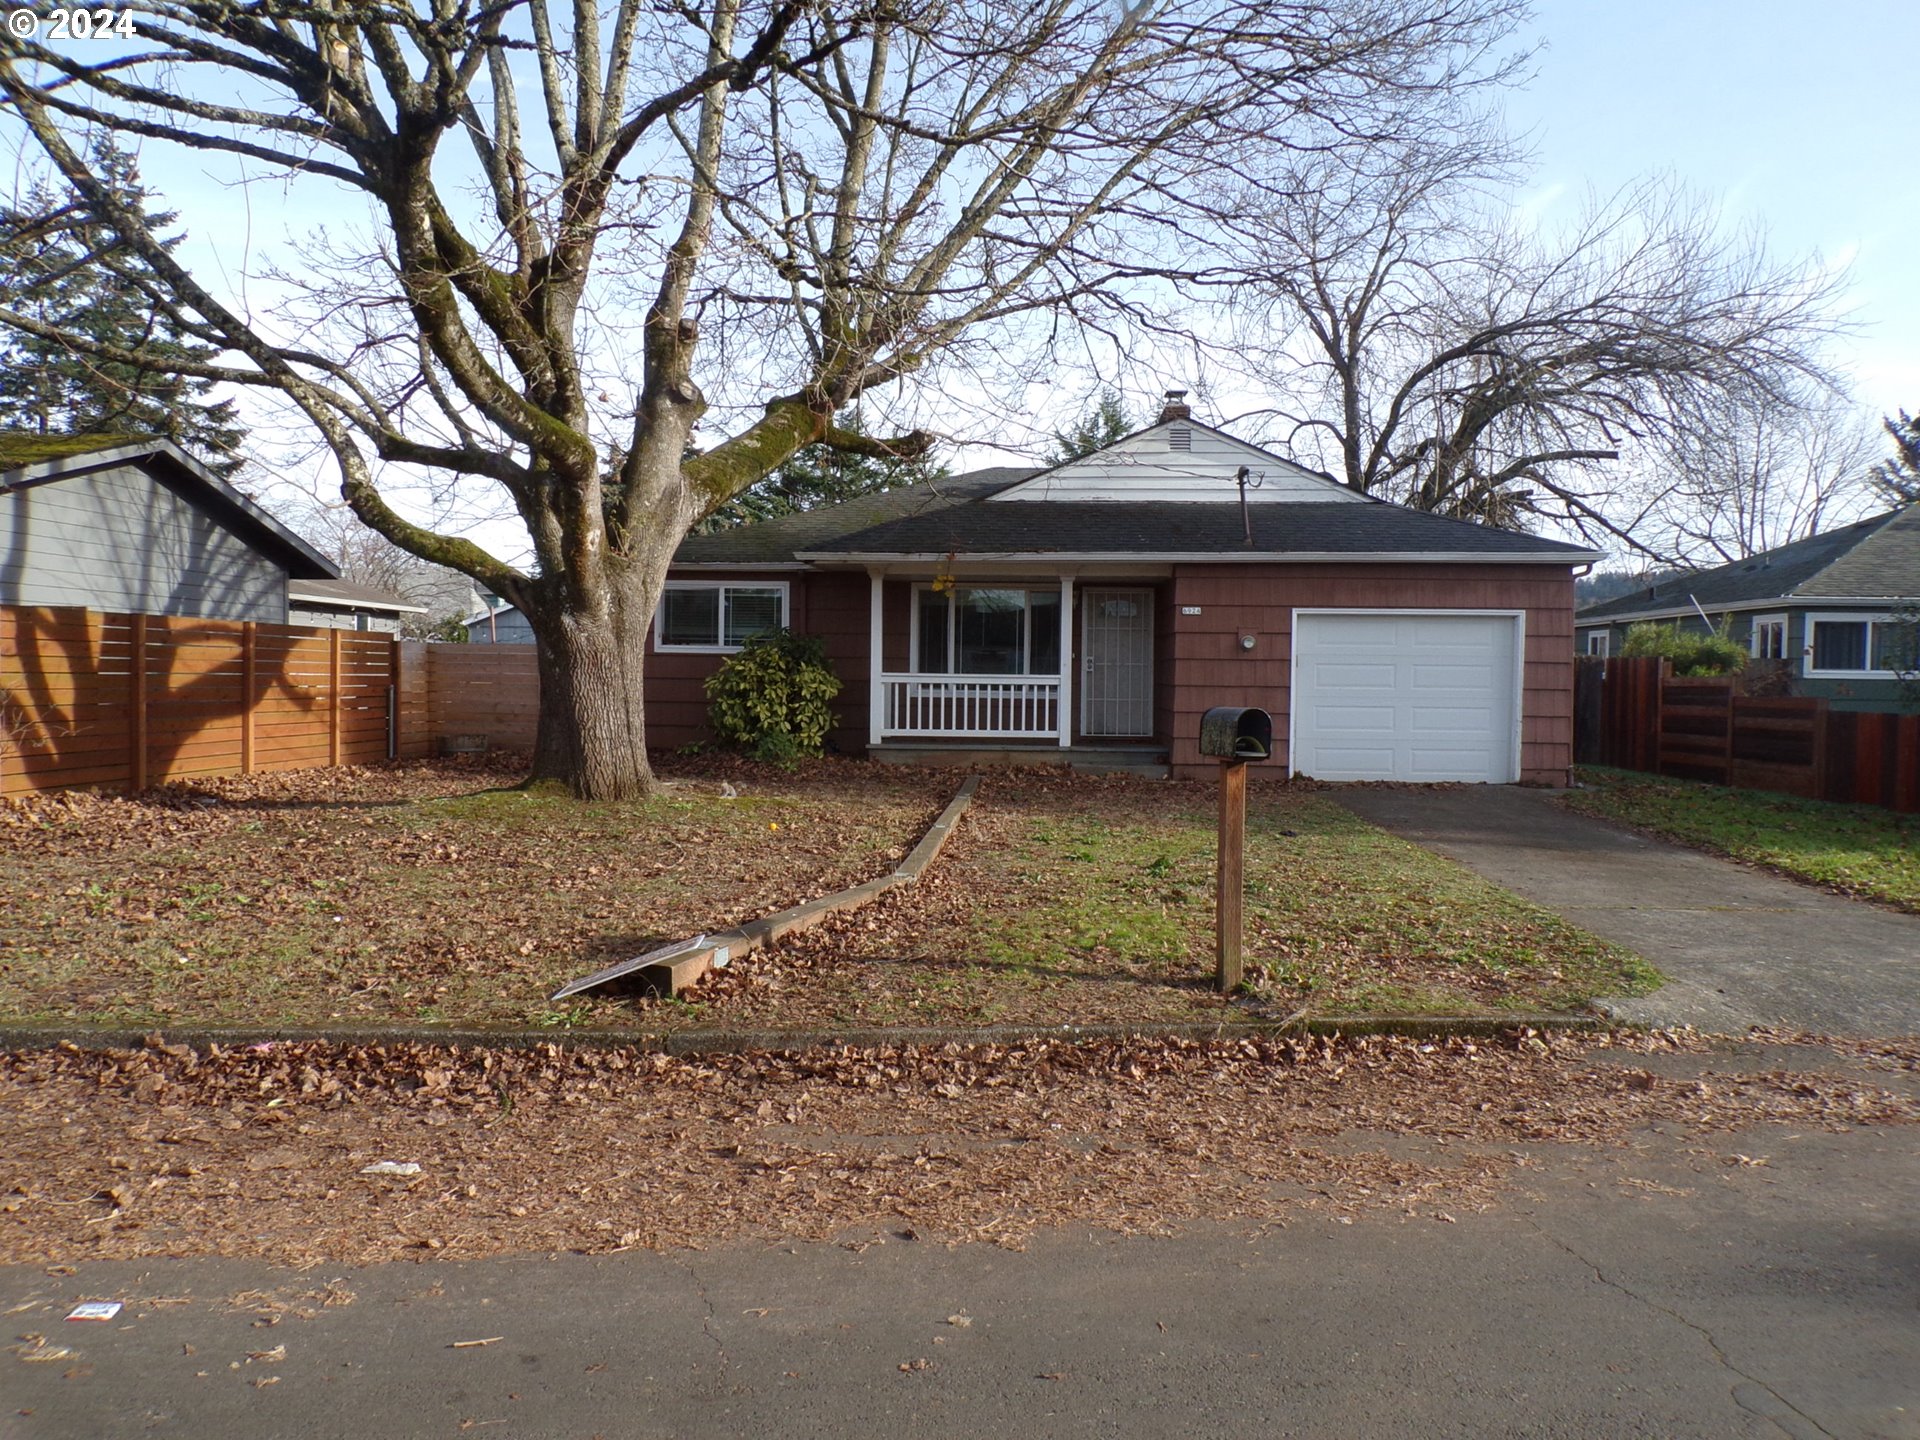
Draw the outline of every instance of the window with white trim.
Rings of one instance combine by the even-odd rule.
[[[1782,613],[1755,617],[1752,622],[1750,642],[1750,652],[1757,659],[1783,661],[1788,658],[1787,641],[1787,616]]]
[[[1013,587],[969,586],[943,591],[930,587],[916,588],[911,664],[915,674],[1012,675],[1056,675],[1060,673],[1060,590]]]
[[[789,586],[784,582],[735,583],[731,582],[668,581],[656,617],[655,649],[718,652],[735,652],[756,636],[783,628],[788,624]]]
[[[1606,629],[1588,631],[1585,638],[1585,654],[1591,657],[1606,658],[1610,655],[1610,631]]]
[[[1833,616],[1808,616],[1807,675],[1812,677],[1885,678],[1915,670],[1920,638],[1913,623],[1885,615]]]

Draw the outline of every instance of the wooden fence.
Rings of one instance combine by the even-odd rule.
[[[539,687],[535,647],[529,644],[439,645],[422,646],[426,653],[427,728],[431,735],[485,735],[492,749],[532,750],[537,723]]]
[[[1666,662],[1657,658],[1581,659],[1576,669],[1575,761],[1841,802],[1874,804],[1905,813],[1920,812],[1920,715],[1835,710],[1823,699],[1745,694],[1743,677],[1685,678],[1669,675]]]
[[[492,749],[531,749],[538,714],[538,680],[533,646],[431,645],[354,631],[62,609],[0,607],[0,796],[83,787],[139,789],[192,777],[296,769],[426,755],[443,735],[483,735]]]
[[[389,637],[326,629],[63,609],[0,608],[0,794],[84,786],[144,787],[195,776],[293,769],[385,759],[394,751],[395,649]]]

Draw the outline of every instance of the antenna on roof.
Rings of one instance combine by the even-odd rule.
[[[1251,549],[1254,544],[1247,498],[1248,488],[1260,488],[1266,478],[1264,472],[1253,472],[1247,465],[1241,465],[1237,470],[1235,479],[1238,486],[1246,547]]]

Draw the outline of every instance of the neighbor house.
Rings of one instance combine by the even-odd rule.
[[[398,635],[407,616],[426,616],[429,607],[382,588],[340,579],[290,579],[288,624]]]
[[[1914,668],[1912,615],[1920,603],[1920,504],[1915,504],[1715,568],[1668,578],[1619,598],[1583,608],[1576,617],[1576,644],[1583,655],[1617,654],[1629,626],[1644,621],[1675,623],[1687,629],[1724,628],[1756,658],[1784,663],[1799,694],[1823,698],[1839,709],[1891,709],[1904,697],[1899,670]]]
[[[278,520],[169,441],[44,435],[0,434],[0,605],[85,607],[105,611],[288,623],[291,583],[335,580],[337,568]]]
[[[1274,715],[1275,768],[1327,779],[1566,783],[1571,762],[1573,572],[1600,557],[1580,547],[1416,512],[1376,500],[1196,420],[1175,394],[1158,422],[1091,455],[1047,469],[988,469],[687,540],[677,554],[657,616],[647,669],[650,741],[666,748],[708,738],[703,680],[753,635],[782,625],[821,639],[843,683],[834,747],[884,760],[1046,763],[1206,775],[1196,742],[1201,714],[1212,705],[1259,706]]]

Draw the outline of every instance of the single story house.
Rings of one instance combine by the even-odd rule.
[[[89,607],[103,611],[288,623],[290,583],[337,580],[338,568],[290,529],[170,441],[107,436],[78,437],[0,434],[0,605]]]
[[[1920,603],[1920,504],[1914,504],[1712,569],[1669,578],[1630,594],[1580,609],[1575,619],[1577,649],[1587,655],[1617,654],[1629,626],[1640,621],[1670,622],[1694,630],[1723,626],[1757,658],[1785,663],[1800,694],[1826,699],[1839,709],[1891,709],[1903,698],[1898,669],[1914,667],[1914,637],[1908,620]]]
[[[651,641],[647,671],[650,741],[665,748],[708,738],[703,680],[752,635],[782,625],[820,638],[843,683],[833,746],[881,760],[1058,763],[1203,777],[1214,768],[1197,750],[1200,715],[1212,705],[1259,706],[1274,716],[1274,769],[1326,779],[1567,783],[1572,758],[1573,574],[1601,556],[1569,544],[1425,514],[1374,499],[1194,419],[1176,391],[1157,422],[1091,455],[1046,469],[993,468],[686,540],[671,570]]]
[[[518,609],[493,597],[482,597],[483,602],[475,612],[468,615],[464,621],[470,643],[532,644],[535,638],[530,623]]]
[[[428,607],[381,588],[340,579],[289,579],[289,610],[287,624],[391,634],[400,633],[404,615],[427,615]]]

